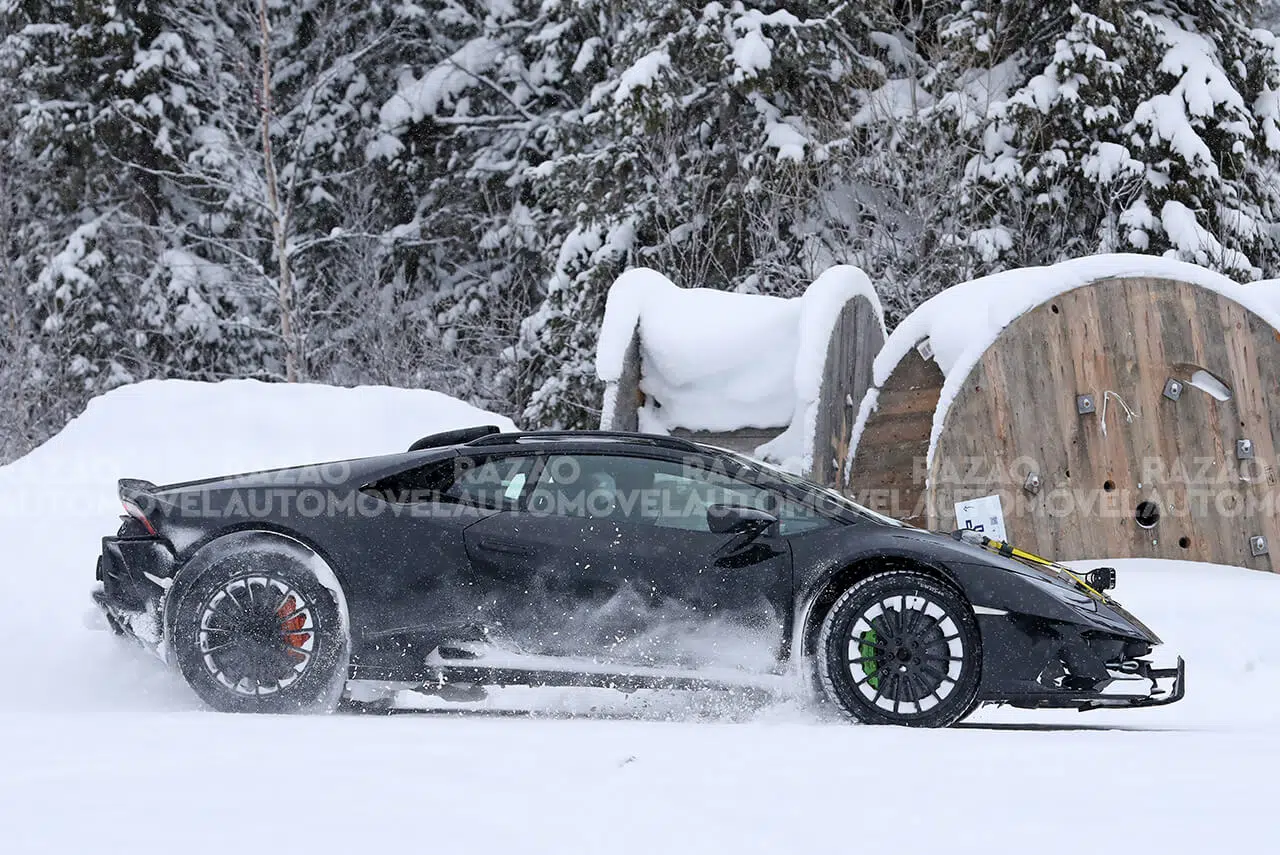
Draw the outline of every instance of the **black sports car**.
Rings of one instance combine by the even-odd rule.
[[[1115,572],[1103,567],[1083,576],[970,531],[948,536],[906,527],[811,483],[725,450],[673,437],[597,432],[502,433],[483,427],[426,437],[401,454],[239,475],[159,487],[140,480],[120,480],[119,493],[127,513],[116,536],[104,538],[95,599],[117,631],[130,633],[178,667],[199,697],[218,710],[274,712],[332,708],[343,699],[410,690],[469,700],[493,685],[577,685],[631,689],[788,683],[808,687],[858,722],[931,726],[951,725],[983,703],[1088,709],[1166,704],[1183,697],[1183,667],[1156,669],[1147,658],[1159,638],[1105,594]]]

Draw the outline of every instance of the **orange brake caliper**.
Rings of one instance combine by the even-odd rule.
[[[285,639],[292,647],[299,648],[311,637],[309,632],[299,632],[305,624],[305,615],[296,612],[297,604],[294,596],[290,595],[278,609],[276,613],[282,620],[281,628],[285,633]],[[300,650],[289,650],[289,655],[295,658],[300,658],[305,655]]]

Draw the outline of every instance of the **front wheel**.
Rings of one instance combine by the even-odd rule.
[[[973,710],[981,676],[981,645],[977,624],[971,609],[953,589],[927,574],[910,570],[895,570],[874,574],[849,587],[830,609],[821,627],[815,667],[825,695],[848,716],[863,723],[943,728],[962,719]]]
[[[346,676],[347,637],[334,597],[304,564],[292,556],[276,552],[251,550],[231,555],[202,572],[185,592],[173,613],[173,644],[177,662],[188,683],[205,702],[218,711],[267,713],[325,711],[335,706]]]

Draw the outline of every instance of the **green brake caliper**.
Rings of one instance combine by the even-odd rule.
[[[867,682],[874,689],[878,689],[878,677],[874,675],[878,670],[878,662],[876,661],[877,651],[874,646],[878,641],[876,630],[872,629],[862,633],[859,637],[861,643],[859,647],[859,657],[863,659],[862,666],[863,671],[869,678]]]

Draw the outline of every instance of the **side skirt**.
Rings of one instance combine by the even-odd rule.
[[[789,677],[778,675],[757,675],[737,677],[724,677],[653,673],[646,671],[585,671],[497,667],[472,664],[443,663],[422,668],[415,674],[358,666],[352,666],[350,680],[403,685],[407,683],[438,687],[451,684],[497,687],[607,688],[625,692],[640,690],[717,690],[722,691],[745,690],[770,694],[783,694],[794,690],[794,681]]]

